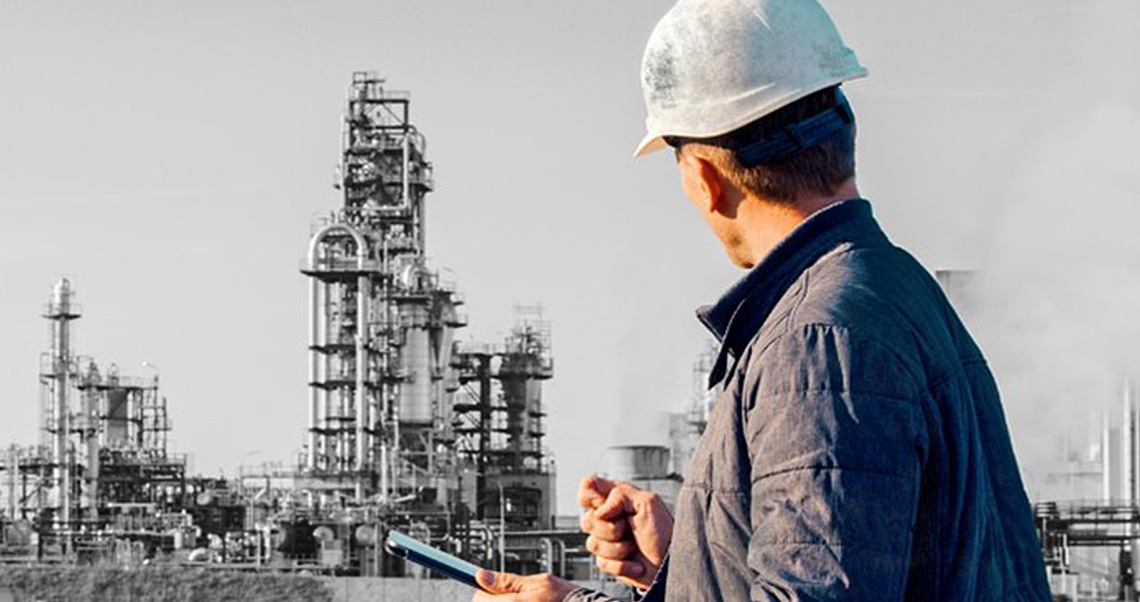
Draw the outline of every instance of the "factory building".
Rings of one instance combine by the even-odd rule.
[[[1123,380],[1117,398],[1106,410],[1090,412],[1087,428],[1064,434],[1059,438],[1055,468],[1044,477],[1046,494],[1036,501],[1034,508],[1053,591],[1075,600],[1140,600],[1140,493],[1140,390],[1133,381]]]
[[[0,551],[14,549],[38,558],[45,555],[79,559],[109,552],[126,534],[163,533],[163,520],[168,528],[189,520],[189,516],[163,517],[181,507],[182,499],[193,486],[187,483],[185,457],[168,453],[167,436],[171,428],[165,398],[160,394],[158,375],[148,379],[124,376],[113,363],[103,370],[94,359],[77,354],[73,346],[75,322],[82,314],[70,281],[64,278],[56,284],[43,313],[50,329],[50,350],[40,357],[41,444],[35,447],[10,446],[0,467],[3,530],[0,536]],[[126,537],[130,541],[147,543],[148,536]]]
[[[538,306],[516,306],[514,325],[500,342],[464,342],[458,334],[467,323],[462,294],[427,263],[425,203],[435,184],[424,137],[411,122],[409,94],[390,90],[373,73],[353,73],[344,116],[340,178],[341,204],[315,223],[299,270],[309,285],[307,336],[308,372],[297,377],[298,389],[307,389],[303,448],[297,460],[242,467],[236,480],[187,475],[187,458],[168,449],[171,423],[157,374],[139,379],[77,352],[74,332],[83,314],[70,281],[57,282],[42,313],[51,337],[40,363],[40,444],[8,447],[0,457],[0,562],[171,562],[223,568],[298,571],[340,575],[400,576],[424,573],[383,551],[384,530],[394,528],[486,567],[526,574],[545,571],[580,579],[598,576],[574,521],[556,520],[554,461],[545,444],[547,409],[542,385],[554,375],[551,328]],[[1034,508],[1054,592],[1075,601],[1140,598],[1140,387],[1123,377],[1116,398],[1094,411],[1084,434],[1062,436],[1055,470],[1045,476]],[[693,364],[693,395],[684,411],[666,414],[663,443],[610,447],[603,474],[658,492],[671,506],[719,391],[706,383],[716,350],[710,343]],[[936,278],[967,321],[985,305],[973,272],[939,271]]]
[[[367,525],[376,522],[410,531],[458,554],[523,570],[537,570],[544,565],[541,545],[506,551],[504,531],[549,530],[553,521],[554,469],[543,441],[545,430],[541,383],[553,376],[549,326],[535,309],[517,308],[514,328],[500,345],[460,345],[455,333],[466,324],[462,296],[427,265],[425,199],[434,186],[424,137],[410,121],[410,95],[385,89],[383,80],[370,73],[354,73],[345,114],[340,187],[344,204],[315,225],[302,272],[309,277],[309,421],[304,464],[296,476],[296,487],[308,495],[312,525],[322,522],[321,510],[343,508],[348,521]],[[354,542],[346,538],[324,544],[334,557],[354,558]]]
[[[297,461],[242,467],[236,480],[187,476],[186,459],[167,450],[170,422],[156,376],[145,380],[122,375],[114,365],[104,368],[73,350],[74,326],[82,315],[69,281],[57,284],[44,313],[51,330],[51,348],[41,360],[42,444],[8,449],[0,466],[0,560],[105,561],[129,556],[224,567],[300,570],[342,575],[405,575],[418,570],[383,552],[384,531],[393,527],[482,565],[526,573],[548,570],[561,574],[587,554],[581,532],[555,526],[555,469],[545,442],[546,412],[541,385],[553,376],[551,330],[538,305],[515,307],[515,322],[501,342],[462,344],[456,334],[466,323],[462,295],[427,263],[425,202],[434,185],[425,136],[411,123],[409,93],[390,91],[374,73],[353,73],[344,118],[339,188],[343,203],[314,224],[300,271],[308,280],[308,374],[297,376],[298,389],[308,387],[304,445]]]

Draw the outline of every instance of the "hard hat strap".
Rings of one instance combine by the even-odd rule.
[[[735,150],[734,155],[739,164],[747,169],[761,164],[778,162],[792,157],[816,145],[830,136],[852,126],[854,119],[853,114],[844,95],[837,88],[836,93],[836,105],[822,112],[772,132]]]

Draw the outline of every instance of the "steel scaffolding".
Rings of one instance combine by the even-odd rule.
[[[458,308],[463,300],[425,265],[424,198],[433,188],[431,164],[425,159],[425,139],[409,121],[409,95],[384,89],[384,81],[369,73],[354,73],[344,123],[340,187],[343,192],[343,206],[315,228],[303,272],[310,277],[310,395],[307,469],[329,478],[329,490],[350,493],[358,502],[377,494],[381,500],[397,499],[423,487],[445,489],[438,480],[445,477],[435,457],[435,448],[450,441],[450,428],[443,415],[448,407],[444,382],[454,330],[465,324]]]

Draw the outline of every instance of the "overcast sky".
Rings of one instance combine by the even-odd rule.
[[[644,40],[670,3],[662,1],[488,2],[145,1],[65,2],[0,0],[0,391],[4,391],[0,443],[37,438],[37,358],[48,345],[47,323],[38,317],[56,279],[70,277],[86,312],[77,325],[78,351],[133,374],[150,375],[143,360],[158,367],[171,406],[177,450],[192,454],[198,472],[233,474],[237,464],[289,459],[303,441],[306,418],[306,280],[298,271],[313,218],[341,204],[332,185],[346,88],[354,70],[376,70],[395,88],[412,92],[411,118],[426,136],[438,188],[428,199],[428,247],[435,266],[450,269],[468,301],[466,339],[495,340],[510,326],[512,304],[542,302],[554,327],[556,377],[548,383],[550,445],[559,463],[560,511],[570,512],[577,479],[598,467],[606,443],[654,441],[633,419],[652,411],[683,409],[691,394],[691,365],[706,336],[691,314],[694,306],[713,300],[740,275],[681,195],[672,158],[664,153],[634,161],[629,156],[644,130],[638,70]],[[1028,209],[1043,164],[1064,172],[1066,154],[1135,153],[1112,125],[1135,123],[1139,99],[1135,91],[1137,3],[1120,0],[967,0],[945,3],[832,0],[824,3],[872,76],[846,86],[859,122],[859,182],[888,233],[929,267],[984,268],[995,248],[1023,258],[1038,238],[1096,239],[1096,220],[1050,222],[1057,232],[1021,231],[1026,245],[1001,246],[1012,205]],[[1034,406],[1006,397],[1019,450],[1045,434],[1018,430]],[[1087,147],[1068,148],[1057,137],[1096,130]],[[1049,160],[1037,159],[1034,149],[1055,148]]]

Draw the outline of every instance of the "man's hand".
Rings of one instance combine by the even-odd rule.
[[[484,591],[476,591],[472,602],[562,602],[577,586],[572,583],[547,574],[524,576],[508,573],[499,573],[480,569],[475,577]]]
[[[579,492],[579,503],[586,511],[580,521],[582,530],[589,534],[586,545],[595,556],[598,567],[604,572],[613,575],[625,584],[647,589],[661,566],[672,537],[673,518],[663,502],[655,493],[641,490],[630,484],[589,475],[582,481]]]

